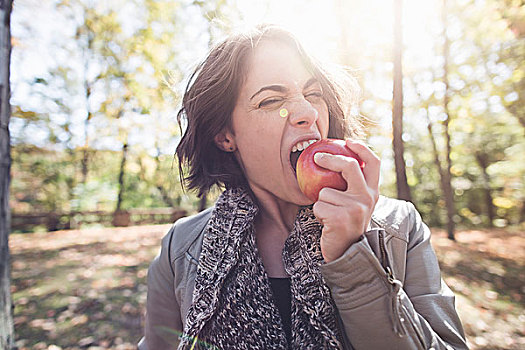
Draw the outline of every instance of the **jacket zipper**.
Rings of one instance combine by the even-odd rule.
[[[395,334],[401,337],[408,335],[405,325],[405,320],[408,319],[413,326],[414,332],[416,333],[422,349],[424,349],[424,339],[422,335],[415,325],[415,321],[411,315],[406,310],[401,301],[399,293],[400,289],[403,287],[402,282],[396,279],[391,268],[390,267],[384,239],[384,230],[378,230],[381,258],[381,263],[387,275],[387,280],[393,287],[391,298],[391,308]]]
[[[381,229],[378,230],[379,239],[379,243],[381,255],[381,263],[386,272],[388,268],[389,271],[389,267],[387,263],[387,257],[385,245],[383,232],[385,232]],[[391,271],[390,270],[390,274],[389,277],[391,275]]]
[[[384,234],[384,230],[380,229],[378,232],[379,242],[381,257],[381,264],[387,276],[387,281],[393,288],[391,292],[391,311],[392,315],[393,327],[395,332],[398,336],[402,337],[406,335],[406,329],[404,325],[404,317],[402,316],[403,312],[400,298],[399,291],[402,287],[402,283],[394,277],[393,271],[389,265],[388,257],[385,246]]]

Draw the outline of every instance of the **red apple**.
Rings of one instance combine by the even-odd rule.
[[[335,172],[319,166],[314,162],[314,155],[319,152],[356,158],[361,168],[364,168],[364,162],[359,158],[357,154],[346,147],[345,141],[337,139],[323,139],[312,144],[305,149],[298,158],[296,170],[297,178],[300,189],[308,198],[315,202],[317,201],[320,190],[325,187],[329,187],[343,191],[347,189],[347,183],[342,176],[340,172]]]

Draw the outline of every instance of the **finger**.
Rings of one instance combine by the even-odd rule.
[[[369,188],[363,191],[356,192],[346,191],[341,191],[331,188],[325,187],[319,192],[318,201],[315,203],[325,203],[340,208],[344,208],[346,211],[351,213],[353,217],[366,216],[370,216],[377,202],[378,198],[379,192]]]
[[[365,180],[364,175],[358,161],[354,158],[341,155],[336,155],[319,152],[314,155],[314,160],[316,164],[322,167],[335,172],[340,172],[348,185],[348,189],[352,188],[353,191],[365,188],[367,184]]]
[[[361,192],[351,193],[346,191],[342,191],[328,187],[325,187],[320,190],[318,198],[318,202],[322,202],[333,205],[339,207],[348,207],[352,205],[356,202],[368,202],[372,197],[371,195],[367,195],[367,192]]]
[[[317,152],[314,156],[314,160],[316,164],[326,169],[337,172],[342,172],[348,167],[353,165],[350,164],[355,164],[359,168],[359,164],[355,158],[342,155],[339,155],[322,152]]]
[[[347,208],[319,201],[314,204],[313,209],[314,214],[321,224],[325,226],[325,230],[340,230],[342,227],[347,228],[364,220],[361,219],[368,215],[363,205],[356,205],[350,210]]]
[[[341,209],[334,205],[333,204],[320,201],[319,201],[315,203],[314,204],[312,209],[314,214],[321,224],[325,225],[328,218],[336,212]]]
[[[351,150],[357,154],[365,164],[363,171],[366,180],[370,187],[377,187],[379,183],[380,173],[380,160],[378,156],[367,146],[363,142],[349,139],[346,139],[346,146]]]

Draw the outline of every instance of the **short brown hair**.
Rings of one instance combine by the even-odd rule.
[[[233,153],[220,150],[216,145],[214,139],[216,135],[225,130],[231,130],[232,114],[239,95],[239,91],[246,76],[248,57],[258,45],[261,40],[274,40],[286,43],[296,50],[306,67],[321,84],[329,113],[329,138],[361,137],[362,127],[355,117],[347,118],[350,106],[356,102],[355,96],[358,89],[354,79],[348,79],[346,84],[340,82],[342,76],[349,77],[345,74],[331,74],[309,55],[293,35],[279,27],[271,25],[262,25],[249,32],[231,36],[213,48],[204,61],[197,66],[190,78],[183,97],[182,106],[178,113],[177,118],[182,132],[185,123],[186,129],[176,150],[178,158],[181,182],[191,189],[197,190],[200,196],[206,193],[215,185],[226,188],[246,185],[245,177]]]

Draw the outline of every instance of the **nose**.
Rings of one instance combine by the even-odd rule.
[[[288,119],[291,124],[295,126],[308,127],[317,122],[318,116],[318,112],[316,108],[314,108],[310,102],[304,98],[300,98],[295,100],[287,106],[288,112],[289,112]]]

